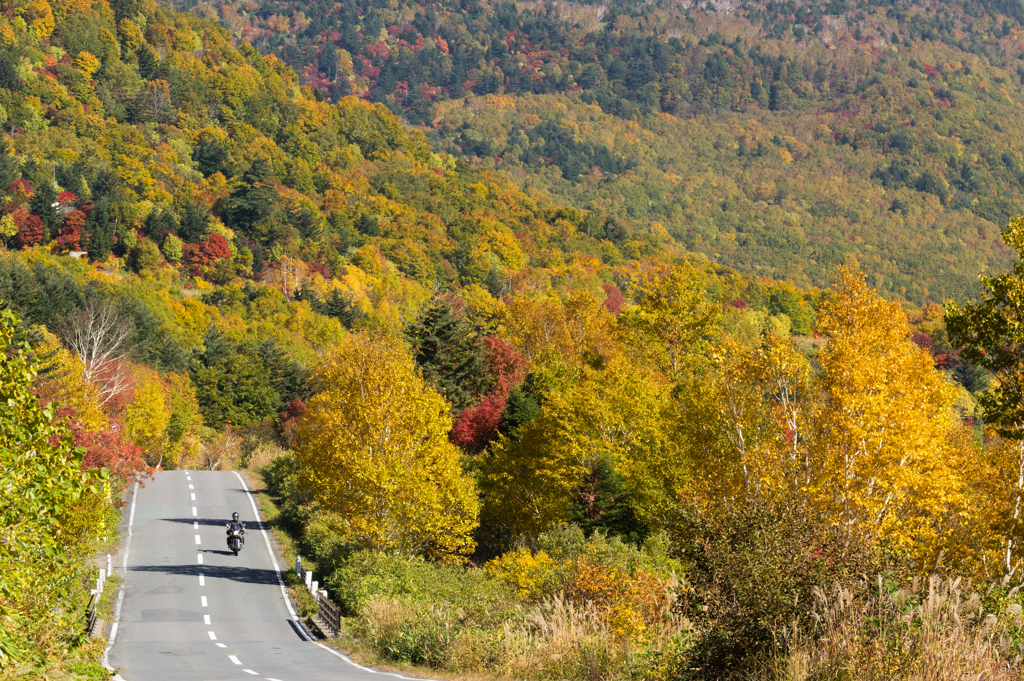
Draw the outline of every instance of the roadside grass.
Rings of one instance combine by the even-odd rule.
[[[110,678],[110,673],[97,661],[105,648],[105,639],[96,639],[87,642],[73,649],[63,651],[58,655],[47,660],[34,662],[28,661],[0,670],[0,681],[26,680],[41,681],[102,681]]]
[[[99,603],[97,605],[97,617],[108,622],[112,621],[117,598],[117,594],[120,588],[122,582],[122,578],[116,575],[112,575],[107,578]]]

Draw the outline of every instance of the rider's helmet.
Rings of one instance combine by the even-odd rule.
[[[236,521],[239,519],[239,515],[238,512],[234,512],[232,515],[232,520]]]

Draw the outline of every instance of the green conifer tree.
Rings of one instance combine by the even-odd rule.
[[[486,361],[485,350],[478,336],[465,317],[462,301],[453,295],[439,295],[434,298],[417,320],[406,329],[406,336],[415,349],[415,361],[422,371],[424,378],[451,402],[453,411],[458,412],[475,403],[493,383]]]

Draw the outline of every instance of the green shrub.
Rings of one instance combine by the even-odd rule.
[[[877,572],[877,556],[868,542],[842,536],[818,520],[812,510],[795,503],[760,501],[716,510],[687,509],[682,512],[672,532],[674,554],[687,564],[687,573],[692,589],[684,593],[676,605],[679,612],[697,625],[699,633],[690,658],[679,672],[680,676],[713,679],[745,674],[760,657],[785,649],[784,629],[795,623],[799,626],[807,624],[814,588],[852,581],[859,575]]]
[[[464,623],[500,625],[516,608],[515,595],[496,580],[491,580],[483,570],[430,563],[419,557],[405,557],[360,551],[351,555],[325,582],[347,616],[360,616],[369,600],[375,596],[385,599],[401,598],[411,602],[443,607],[450,606],[459,610]]]
[[[373,596],[363,605],[363,613],[357,626],[357,634],[387,659],[441,668],[447,666],[453,643],[463,626],[460,616],[447,604],[427,608],[423,603],[414,603],[408,598],[402,599]]]

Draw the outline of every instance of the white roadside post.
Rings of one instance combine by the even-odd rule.
[[[295,571],[296,575],[300,578],[302,578],[301,555],[296,555]]]
[[[310,571],[306,571],[305,574],[305,583],[308,589],[311,586],[313,573]]]

